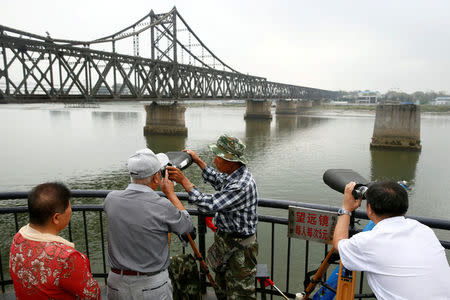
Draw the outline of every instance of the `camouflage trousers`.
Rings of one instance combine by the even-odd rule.
[[[170,258],[169,275],[172,281],[173,291],[173,300],[201,300],[201,288],[200,277],[197,263],[195,259],[192,254],[179,254]]]
[[[233,300],[256,299],[255,288],[255,278],[257,266],[258,244],[255,239],[255,242],[246,247],[239,244],[243,239],[241,238],[234,238],[227,234],[221,235],[216,233],[214,239],[214,243],[217,249],[221,249],[220,254],[224,255],[233,249],[238,248],[231,256],[221,272],[215,272],[215,292],[218,300]]]

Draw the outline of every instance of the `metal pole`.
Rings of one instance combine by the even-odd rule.
[[[199,250],[201,254],[201,255],[205,256],[206,251],[205,240],[205,236],[207,232],[207,230],[204,217],[200,215],[199,217],[198,215],[198,236]],[[204,283],[206,279],[206,275],[202,273],[200,274],[201,278],[201,286],[202,294],[206,294],[206,286]]]
[[[2,42],[3,60],[4,68],[3,73],[5,77],[6,81],[6,89],[5,94],[9,96],[10,94],[9,79],[7,63],[6,50],[3,43]],[[3,36],[3,30],[0,31],[0,36]]]
[[[113,36],[112,46],[113,54],[112,60],[113,62],[113,79],[114,83],[113,90],[113,97],[116,97],[117,93],[117,86],[116,69],[116,57],[115,40],[115,36]]]
[[[88,99],[92,97],[91,92],[89,86],[89,72],[88,59],[88,55],[85,51],[84,59],[85,77],[85,83],[86,87],[85,92],[85,98]]]
[[[173,89],[174,89],[172,94],[176,100],[179,98],[179,84],[178,79],[179,81],[178,72],[177,51],[177,28],[176,24],[177,14],[176,8],[173,12],[172,16],[173,28],[173,42],[172,40],[173,46]]]
[[[154,26],[152,26],[150,31],[151,35],[151,59],[154,60],[155,58],[155,41]],[[150,23],[152,24],[155,20],[155,15],[152,9],[150,12]]]
[[[50,94],[53,99],[55,95],[53,72],[53,67],[51,55],[51,53],[49,50],[48,55],[49,64],[50,72],[50,81],[51,83]]]
[[[26,78],[27,79],[26,69],[25,67],[26,63],[25,61],[24,54],[23,52],[21,53],[22,59],[22,67],[24,80],[24,84],[25,94],[28,94],[27,82]]]

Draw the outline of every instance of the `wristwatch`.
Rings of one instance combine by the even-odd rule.
[[[344,214],[351,216],[352,214],[353,213],[343,208],[340,208],[337,213],[338,213],[338,216],[340,216]]]

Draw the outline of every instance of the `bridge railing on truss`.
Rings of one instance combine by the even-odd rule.
[[[264,199],[259,199],[259,213],[258,236],[259,249],[258,263],[267,264],[271,280],[288,296],[294,299],[295,293],[303,290],[303,282],[310,270],[317,267],[330,249],[327,245],[294,239],[287,237],[287,217],[264,215],[260,211],[273,212],[286,216],[289,205],[337,212],[338,207],[282,200]],[[109,191],[105,190],[72,190],[73,215],[70,224],[60,235],[75,243],[77,249],[89,257],[94,276],[101,281],[106,279],[109,269],[106,260],[107,243],[105,234],[106,218],[101,204]],[[0,197],[0,230],[2,237],[0,247],[0,284],[3,292],[12,290],[12,281],[9,275],[8,265],[9,259],[9,248],[13,237],[20,227],[28,223],[28,217],[26,203],[27,192],[1,192]],[[206,248],[212,243],[212,233],[208,232],[202,215],[195,209],[188,209],[194,220],[197,219],[198,237],[196,241],[199,249],[204,257]],[[450,221],[418,217],[411,217],[448,236],[450,231]],[[357,298],[368,298],[370,291],[362,273],[357,286]],[[190,248],[183,248],[180,243],[172,242],[171,255],[190,252]],[[258,293],[277,295],[276,290],[257,288]],[[356,211],[356,219],[363,222],[368,219],[364,212]],[[440,241],[449,256],[450,241]],[[187,200],[187,193],[176,193],[181,200]],[[202,282],[204,290],[209,285],[204,275],[202,275]],[[93,202],[97,204],[80,204]]]

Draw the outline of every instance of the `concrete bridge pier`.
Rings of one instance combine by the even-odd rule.
[[[271,103],[273,103],[269,100],[255,100],[251,99],[253,100],[247,100],[246,103],[246,112],[244,116],[244,119],[272,119],[271,108]]]
[[[297,103],[297,114],[300,114],[305,110],[312,108],[313,104],[313,101],[311,100],[299,100]]]
[[[153,102],[149,105],[145,105],[146,115],[146,123],[144,127],[144,135],[158,134],[165,135],[174,135],[187,136],[187,129],[185,125],[185,114],[186,106],[181,105],[176,101],[170,104],[160,104]]]
[[[376,116],[372,140],[371,145],[370,143],[371,148],[387,148],[413,150],[421,150],[420,137],[420,106],[412,104],[379,104],[376,109]]]
[[[292,100],[279,99],[276,103],[276,108],[275,113],[278,115],[296,115],[297,113],[297,105],[298,101],[296,100]]]

